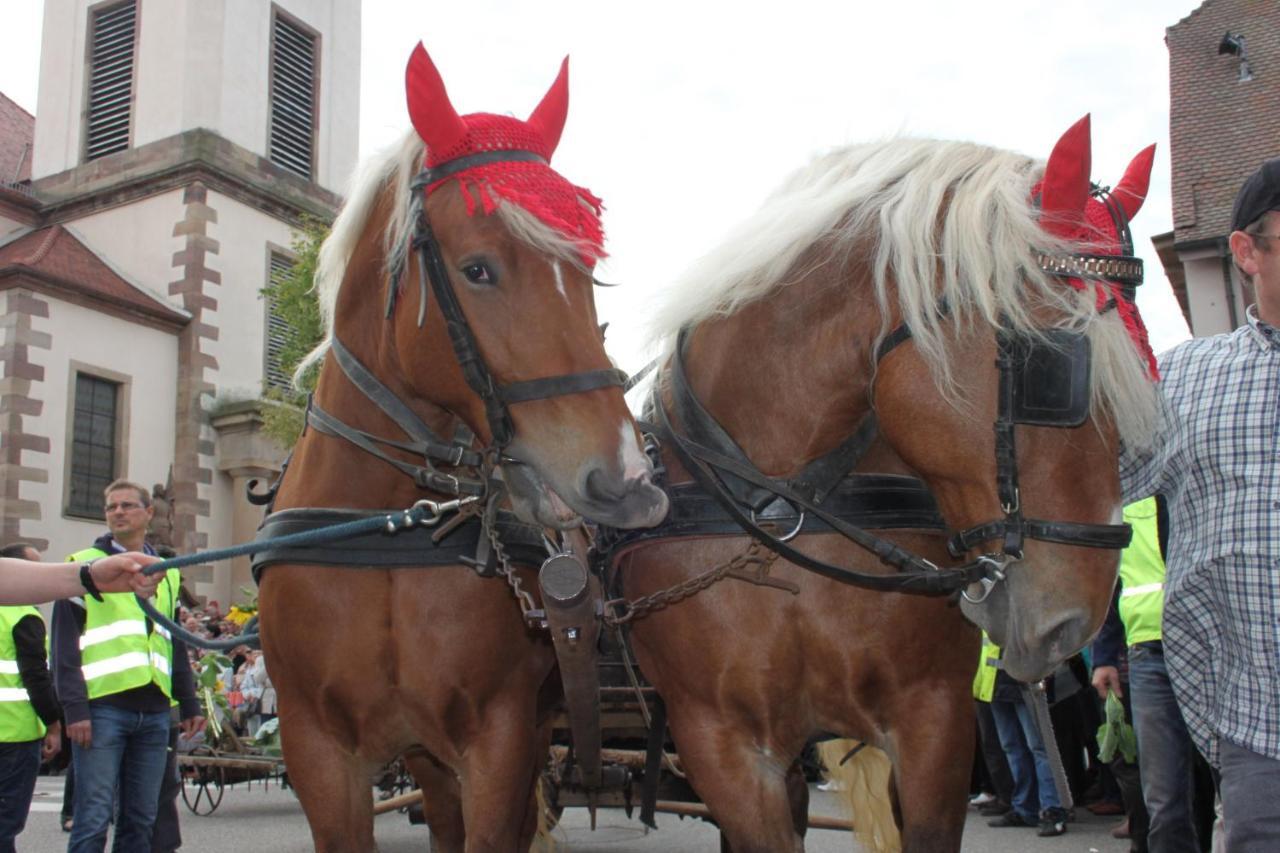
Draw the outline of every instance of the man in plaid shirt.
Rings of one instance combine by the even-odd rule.
[[[1257,303],[1248,310],[1247,324],[1227,334],[1191,340],[1166,353],[1160,363],[1167,420],[1152,452],[1124,455],[1120,470],[1127,502],[1156,493],[1167,496],[1172,518],[1163,625],[1163,652],[1176,698],[1196,745],[1219,771],[1228,851],[1280,851],[1280,330],[1280,158],[1266,163],[1243,185],[1234,205],[1230,246],[1236,266],[1253,287]]]

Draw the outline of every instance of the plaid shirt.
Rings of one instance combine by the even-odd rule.
[[[1165,354],[1160,363],[1166,412],[1162,439],[1149,453],[1122,453],[1121,474],[1126,502],[1162,493],[1170,500],[1171,524],[1163,626],[1164,648],[1171,682],[1194,741],[1216,767],[1219,737],[1271,758],[1280,759],[1280,337],[1249,308],[1247,324],[1228,334],[1190,340]]]

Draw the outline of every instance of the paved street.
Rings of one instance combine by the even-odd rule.
[[[313,848],[303,814],[291,792],[281,790],[274,784],[265,789],[259,784],[227,788],[223,802],[212,816],[197,817],[182,809],[184,850],[196,852],[270,849],[271,853],[305,853]],[[585,810],[576,809],[566,812],[563,832],[559,833],[560,850],[587,853],[719,853],[718,832],[707,823],[660,814],[658,832],[645,832],[639,821],[628,821],[621,811],[601,811],[598,830],[591,832]],[[971,813],[963,850],[972,853],[1126,853],[1129,842],[1112,840],[1108,832],[1117,822],[1115,818],[1100,819],[1080,809],[1080,818],[1063,837],[1040,840],[1031,829],[990,830],[976,813]],[[40,777],[27,829],[18,840],[18,849],[24,853],[64,850],[67,836],[61,832],[58,820],[62,790],[62,778]],[[376,818],[375,831],[381,853],[425,853],[427,837],[426,827],[410,825],[406,817],[395,813]],[[849,853],[854,848],[847,833],[814,830],[809,833],[806,848],[810,853]],[[813,791],[813,812],[836,816],[839,807],[833,795]]]

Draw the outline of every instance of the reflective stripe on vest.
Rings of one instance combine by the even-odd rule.
[[[86,623],[81,639],[81,668],[90,701],[154,683],[168,698],[172,699],[171,667],[173,648],[168,632],[153,626],[148,632],[147,619],[132,593],[104,594],[102,603],[85,596]],[[170,570],[157,589],[154,605],[161,613],[172,613],[175,607],[180,576],[178,570]],[[103,554],[95,548],[72,555],[72,561],[88,560]]]
[[[1124,520],[1133,527],[1133,537],[1130,546],[1122,552],[1120,568],[1121,590],[1119,604],[1119,614],[1125,628],[1126,643],[1131,646],[1137,643],[1162,639],[1161,628],[1165,566],[1160,550],[1156,499],[1152,497],[1128,505],[1124,509]]]
[[[47,729],[36,713],[20,677],[13,631],[19,621],[29,616],[43,619],[37,608],[22,606],[0,607],[0,742],[9,743],[29,742],[43,737]]]

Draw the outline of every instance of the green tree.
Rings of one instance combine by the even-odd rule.
[[[281,321],[273,332],[279,336],[278,365],[280,373],[291,377],[301,361],[325,336],[314,285],[320,247],[330,230],[329,224],[312,217],[304,217],[301,228],[294,232],[292,247],[294,258],[292,265],[273,274],[269,283],[261,292],[271,306],[271,314]],[[318,372],[316,364],[297,383],[286,388],[264,384],[264,398],[269,404],[263,408],[264,431],[286,447],[292,447],[301,433],[307,394],[314,388]]]

